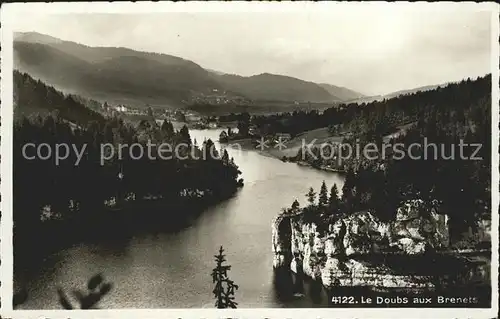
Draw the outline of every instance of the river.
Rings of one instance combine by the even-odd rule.
[[[88,279],[96,273],[102,272],[107,280],[114,284],[114,288],[99,304],[100,308],[213,308],[211,269],[215,266],[214,257],[220,245],[224,245],[227,261],[232,266],[228,276],[240,286],[236,294],[236,300],[241,308],[256,307],[308,307],[319,306],[307,296],[283,300],[274,285],[271,246],[271,222],[283,207],[289,207],[295,198],[302,204],[306,202],[305,195],[310,185],[318,191],[324,179],[329,189],[335,182],[340,188],[344,180],[340,175],[282,162],[254,151],[234,151],[229,152],[240,168],[245,184],[232,198],[208,209],[188,227],[175,232],[155,234],[139,234],[130,238],[92,244],[79,244],[53,254],[44,260],[36,272],[23,281],[28,293],[28,299],[19,309],[60,308],[56,292],[58,286],[69,292],[76,288],[84,288]],[[190,130],[191,137],[201,143],[206,137],[217,141],[220,130]]]

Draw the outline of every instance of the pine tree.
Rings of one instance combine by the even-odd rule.
[[[146,106],[148,118],[149,117],[154,119],[154,114],[153,110],[151,106],[148,105]]]
[[[173,136],[174,130],[172,123],[169,121],[165,120],[162,124],[161,129],[166,135],[168,137],[169,137]]]
[[[179,132],[181,139],[182,142],[188,144],[186,145],[191,146],[191,139],[188,127],[185,125],[183,125]]]
[[[225,165],[229,165],[229,160],[230,162],[228,151],[224,149],[222,153],[223,154],[222,157],[222,161]]]
[[[209,160],[216,159],[219,157],[218,151],[215,148],[215,146],[212,140],[210,139],[203,141],[202,151],[203,153],[203,159]]]
[[[222,245],[219,250],[219,254],[214,256],[216,263],[216,267],[212,271],[212,278],[215,285],[213,292],[216,300],[215,302],[215,306],[220,309],[231,308],[237,308],[237,302],[234,301],[234,297],[235,291],[239,287],[233,281],[228,278],[227,272],[231,269],[231,265],[223,265],[226,261]]]
[[[354,199],[355,201],[355,189],[356,175],[355,175],[353,170],[349,169],[346,175],[346,176],[342,191],[342,202],[345,208],[348,212],[355,208]]]
[[[308,203],[309,201],[310,206],[314,206],[315,202],[316,194],[313,188],[311,186],[306,196],[308,199]]]
[[[328,192],[327,187],[325,181],[323,181],[321,187],[319,195],[319,206],[324,209],[325,208],[328,206],[329,199],[328,198]]]
[[[330,213],[333,214],[339,214],[340,202],[338,195],[338,189],[336,184],[334,184],[331,189],[329,200],[328,204]]]
[[[238,130],[238,134],[241,136],[248,136],[249,128],[249,123],[244,121],[239,121],[237,125]]]

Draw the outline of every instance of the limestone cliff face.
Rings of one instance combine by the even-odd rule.
[[[290,217],[280,215],[273,221],[272,226],[272,250],[274,254],[273,263],[273,267],[277,268],[285,266],[290,262],[291,255],[290,246],[291,235],[290,224]]]
[[[340,218],[335,223],[328,225],[327,231],[319,232],[316,223],[304,223],[299,216],[291,216],[281,215],[273,222],[273,237],[274,267],[290,267],[293,272],[305,274],[310,277],[321,281],[327,288],[338,285],[357,286],[420,288],[432,288],[431,280],[414,276],[396,275],[386,266],[382,264],[375,265],[360,261],[357,257],[365,255],[381,253],[393,253],[405,255],[415,255],[422,254],[431,247],[437,249],[447,247],[449,241],[447,217],[432,211],[426,211],[422,201],[418,200],[405,202],[398,210],[396,220],[386,223],[381,221],[369,212],[361,212]]]
[[[449,243],[449,238],[448,217],[443,214],[438,214],[435,209],[426,210],[423,201],[419,200],[413,200],[405,203],[398,209],[395,222],[391,223],[389,233],[392,239],[396,241],[396,245],[408,254],[417,254],[425,252],[426,248],[432,247],[437,249],[448,247]]]

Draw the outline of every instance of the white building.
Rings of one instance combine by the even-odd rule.
[[[119,106],[115,106],[114,109],[119,112],[127,112],[128,108],[123,105],[117,105]]]

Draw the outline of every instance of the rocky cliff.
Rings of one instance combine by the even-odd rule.
[[[384,262],[376,263],[367,260],[363,256],[396,254],[406,256],[416,256],[424,254],[430,250],[439,250],[447,247],[449,242],[448,219],[446,215],[438,214],[435,210],[427,209],[422,200],[413,200],[405,203],[398,209],[396,219],[391,222],[383,222],[367,211],[341,217],[327,227],[326,231],[319,231],[316,223],[305,223],[299,214],[291,215],[283,214],[274,219],[272,231],[272,241],[274,256],[273,267],[290,267],[294,273],[302,273],[314,279],[321,281],[325,287],[341,286],[365,286],[391,288],[432,288],[432,279],[421,276],[398,274],[391,270]]]

